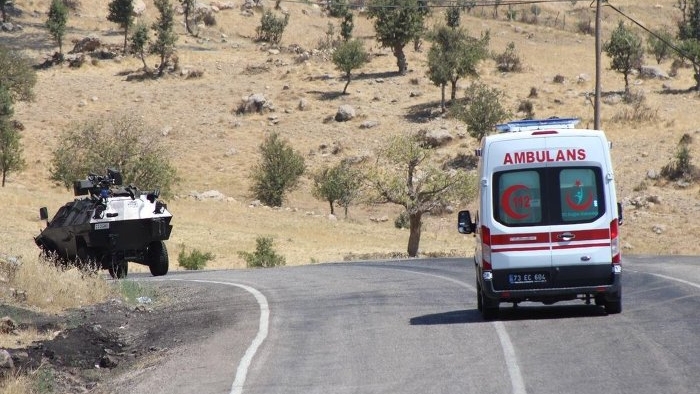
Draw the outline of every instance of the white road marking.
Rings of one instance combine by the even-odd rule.
[[[646,274],[677,282],[685,284],[696,288],[700,288],[700,284],[681,279],[665,275],[641,271],[631,271],[634,272],[642,273]]]
[[[513,394],[526,394],[525,384],[519,367],[514,347],[507,332],[503,323],[499,321],[491,322],[495,328],[504,353],[507,368],[510,376]]]
[[[225,285],[238,287],[245,290],[253,295],[256,299],[260,308],[260,313],[259,326],[257,334],[249,346],[239,363],[230,393],[233,394],[241,394],[243,389],[249,368],[258,349],[266,338],[269,330],[269,317],[270,311],[268,302],[266,298],[261,292],[254,288],[246,285],[228,282],[203,280],[167,279],[163,280],[174,280]]]
[[[495,329],[504,354],[506,366],[511,380],[512,394],[527,394],[524,381],[519,367],[515,349],[503,323],[499,321],[491,322]],[[467,288],[476,293],[476,288],[466,283],[456,279],[433,274],[426,273],[409,270],[402,270],[421,275],[429,276],[452,282]]]

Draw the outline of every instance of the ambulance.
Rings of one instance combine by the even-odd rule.
[[[514,307],[524,301],[539,302],[549,305],[561,301],[578,299],[601,306],[609,314],[621,313],[621,261],[619,227],[622,223],[622,208],[617,199],[610,153],[611,144],[601,130],[575,129],[578,118],[549,118],[551,119],[514,121],[496,126],[499,133],[485,136],[476,152],[478,158],[478,207],[476,212],[462,211],[458,212],[458,231],[463,234],[473,234],[477,239],[474,257],[476,273],[477,307],[486,320],[498,317],[500,303],[512,303]]]

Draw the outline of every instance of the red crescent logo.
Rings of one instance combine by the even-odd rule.
[[[589,191],[589,195],[587,199],[583,202],[580,204],[576,204],[571,198],[570,192],[566,194],[566,201],[569,206],[574,210],[579,211],[583,211],[587,209],[591,206],[594,197],[592,191]]]
[[[501,206],[506,214],[510,217],[519,220],[526,218],[528,215],[528,213],[522,214],[515,212],[511,204],[511,198],[514,193],[520,190],[527,190],[527,187],[521,184],[511,186],[505,190],[501,198]]]

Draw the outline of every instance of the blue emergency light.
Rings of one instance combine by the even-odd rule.
[[[549,129],[555,128],[564,129],[572,129],[580,122],[580,118],[571,117],[565,118],[552,117],[554,118],[540,119],[518,120],[496,125],[496,128],[500,133],[509,132]]]

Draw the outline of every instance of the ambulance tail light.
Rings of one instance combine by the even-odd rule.
[[[490,229],[486,226],[482,224],[481,229],[482,255],[482,267],[484,271],[492,271],[491,258],[491,242]]]
[[[619,237],[619,227],[618,220],[614,218],[614,220],[610,222],[610,232],[611,246],[612,264],[619,266],[621,263],[620,242]],[[612,268],[615,270],[615,267]]]

